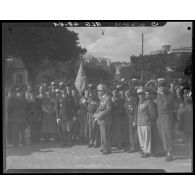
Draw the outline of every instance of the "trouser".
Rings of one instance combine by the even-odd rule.
[[[137,128],[132,126],[133,125],[129,125],[129,138],[130,146],[132,150],[138,150],[139,148],[139,144],[138,135]]]
[[[66,122],[63,122],[63,125],[61,126],[62,130],[62,137],[61,141],[62,139],[62,144],[67,144],[69,147],[72,143],[72,131],[71,133],[72,127],[72,120],[70,120]]]
[[[29,123],[30,127],[30,133],[31,143],[38,143],[40,140],[40,131],[41,123],[37,121],[33,121]]]
[[[79,131],[78,133],[79,127],[78,120],[77,120],[75,121],[74,122],[72,128],[72,134],[74,139],[78,137],[79,135]]]
[[[138,124],[138,135],[140,146],[144,153],[151,153],[151,127],[149,126],[139,126]]]
[[[112,123],[111,126],[111,141],[113,146],[122,147],[122,135],[123,127],[122,120],[119,116],[117,117],[113,117]]]
[[[12,123],[11,124],[12,138],[13,142],[13,146],[15,146],[15,147],[19,146],[20,142],[20,134],[21,136],[21,144],[24,144],[24,135],[25,125],[22,123],[16,123],[14,122]]]
[[[100,145],[100,130],[98,125],[96,121],[93,121],[92,124],[90,135],[90,144],[97,145],[95,146]]]
[[[110,138],[111,140],[110,135],[110,123],[102,122],[99,124],[101,136],[101,144],[103,152],[111,152],[111,147]]]
[[[166,152],[171,152],[172,150],[172,133],[171,133],[173,125],[172,119],[172,115],[168,114],[159,114],[158,117],[157,121],[157,125],[159,133],[160,136],[162,141],[163,147]]]

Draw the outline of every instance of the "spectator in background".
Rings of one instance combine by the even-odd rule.
[[[184,141],[185,147],[185,154],[187,155],[191,155],[192,153],[192,144],[193,126],[193,109],[192,100],[189,96],[188,98],[186,98],[185,104],[179,109],[178,114],[179,125],[179,129],[183,134]]]
[[[12,98],[9,99],[8,106],[8,114],[9,120],[11,124],[11,128],[13,144],[14,147],[19,147],[22,145],[20,144],[25,144],[24,139],[24,132],[26,125],[26,118],[27,114],[26,109],[26,101],[23,95],[23,90],[21,87],[17,87],[16,90],[16,96]],[[20,136],[21,138],[21,143],[20,140]]]

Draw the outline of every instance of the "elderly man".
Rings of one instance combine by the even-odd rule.
[[[165,79],[158,82],[159,88],[158,92],[159,91],[156,102],[157,104],[158,113],[158,117],[157,124],[160,136],[163,143],[163,147],[166,153],[166,161],[171,161],[172,159],[172,154],[171,156],[172,148],[172,138],[171,133],[173,129],[173,118],[174,100],[173,95],[169,93]]]
[[[107,94],[107,87],[104,85],[100,84],[97,88],[98,91],[98,95],[100,99],[100,104],[96,113],[94,115],[96,121],[97,119],[100,128],[101,138],[101,142],[102,148],[100,151],[104,153],[102,154],[107,154],[111,153],[110,134],[110,128],[112,121],[111,111],[112,105],[111,99]]]

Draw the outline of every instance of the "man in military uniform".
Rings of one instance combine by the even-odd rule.
[[[172,150],[172,136],[171,136],[173,129],[173,111],[174,101],[173,97],[169,92],[167,86],[167,84],[165,80],[161,80],[158,84],[159,84],[159,91],[156,102],[157,103],[158,115],[157,124],[159,132],[163,145],[164,150],[166,153],[166,161],[170,161],[173,159],[171,154]]]
[[[112,104],[111,99],[107,94],[107,87],[104,85],[101,84],[97,86],[98,91],[98,95],[100,98],[100,104],[98,109],[96,113],[94,115],[96,121],[97,119],[100,128],[101,138],[101,143],[102,147],[101,152],[103,152],[103,154],[107,154],[111,153],[110,133],[110,127],[112,122],[112,118],[111,114]]]
[[[67,94],[67,90],[65,88],[65,95],[66,95],[60,104],[57,105],[57,113],[56,111],[57,119],[57,124],[60,124],[62,129],[62,146],[68,145],[70,147],[72,144],[72,134],[71,129],[72,131],[72,125],[73,123],[76,119],[76,106],[74,100],[72,96]]]
[[[97,110],[99,105],[99,98],[97,97],[96,90],[93,88],[91,88],[90,95],[90,97],[88,101],[87,109],[88,113],[88,119],[89,135],[89,141],[90,139],[89,147],[93,147],[94,146],[95,148],[99,147],[100,143],[100,132],[99,125],[98,125],[96,120],[95,119],[94,114]]]

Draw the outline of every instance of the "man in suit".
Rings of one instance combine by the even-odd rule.
[[[41,123],[43,115],[42,105],[42,101],[41,99],[36,97],[35,90],[36,89],[32,89],[32,91],[29,97],[29,99],[27,103],[27,119],[28,123],[30,126],[31,143],[38,143],[40,140],[40,133]]]
[[[69,147],[72,146],[72,131],[71,133],[73,122],[76,121],[76,106],[73,98],[71,95],[67,94],[67,90],[66,89],[64,90],[65,96],[61,102],[61,103],[57,105],[57,110],[56,114],[57,118],[57,124],[60,124],[62,129],[62,146],[64,146],[68,145]]]
[[[19,147],[21,143],[22,144],[24,144],[24,132],[26,125],[26,105],[26,101],[24,97],[23,90],[21,87],[17,87],[16,90],[16,96],[10,99],[8,103],[8,116],[11,123],[11,129],[13,142],[13,146],[15,147]],[[20,144],[20,140],[19,140],[20,134],[22,139]]]
[[[97,119],[100,128],[101,138],[101,142],[102,148],[100,151],[104,153],[102,154],[107,154],[111,153],[110,133],[110,127],[112,122],[112,118],[111,114],[112,104],[111,99],[107,94],[107,87],[104,85],[100,84],[97,88],[98,92],[98,96],[100,97],[100,104],[98,109],[96,113],[94,115],[96,121]]]
[[[123,117],[123,113],[124,105],[122,97],[121,98],[118,90],[113,90],[112,95],[113,93],[113,97],[111,98],[112,104],[112,117],[111,132],[111,138],[113,146],[116,146],[119,150],[122,149],[122,131],[124,119],[122,119]]]

